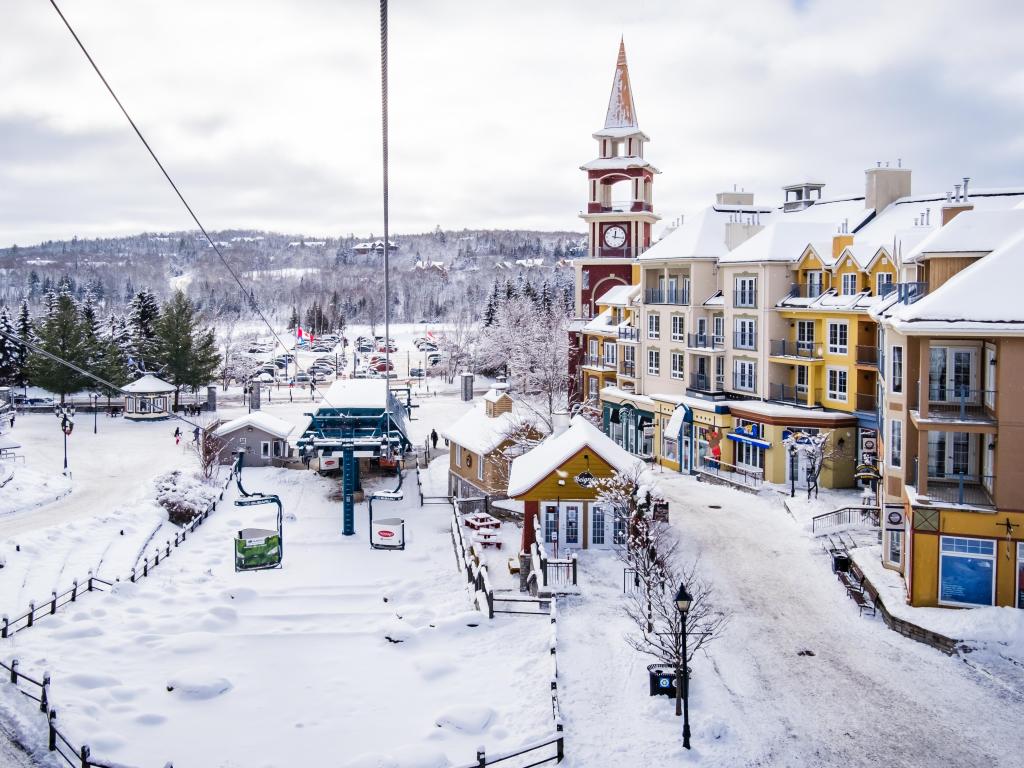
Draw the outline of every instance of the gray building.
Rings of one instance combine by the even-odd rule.
[[[245,466],[272,466],[290,458],[292,454],[292,448],[286,440],[294,429],[293,424],[262,412],[255,412],[222,424],[213,434],[225,443],[225,449],[222,454],[221,464],[232,464],[234,452],[245,451]]]

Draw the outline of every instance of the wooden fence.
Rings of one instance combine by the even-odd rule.
[[[439,504],[451,504],[454,513],[457,507],[454,496],[428,495],[423,494],[423,487],[418,464],[416,465],[416,476],[417,486],[420,502],[420,508],[426,505]]]
[[[458,514],[453,511],[451,523],[451,534],[457,565],[460,571],[466,574],[468,583],[474,587],[474,606],[490,619],[494,619],[494,593],[488,577],[487,566],[479,561],[466,547]]]
[[[530,560],[531,568],[527,581],[529,592],[536,597],[541,592],[549,592],[553,589],[562,590],[575,589],[578,585],[578,559],[575,553],[571,554],[569,558],[554,559],[548,556],[541,530],[535,519],[534,524],[534,542],[531,546]]]
[[[58,754],[72,768],[128,768],[120,764],[115,764],[92,758],[90,747],[86,743],[77,748],[57,726],[57,709],[51,706],[49,691],[51,680],[50,673],[44,672],[40,679],[21,673],[17,659],[12,659],[9,665],[0,661],[0,667],[9,674],[8,681],[17,687],[22,694],[39,703],[40,712],[48,719],[48,750]],[[75,602],[87,593],[107,591],[123,579],[118,578],[112,583],[96,577],[90,572],[83,588],[76,578],[71,589],[59,594],[54,590],[51,599],[38,606],[31,601],[29,611],[13,620],[3,617],[0,632],[6,638],[33,626],[43,617],[55,614],[58,609]],[[229,476],[219,494],[217,499],[175,534],[173,548],[178,548],[216,509],[231,481]],[[148,557],[143,559],[141,573],[136,566],[125,579],[133,582],[149,576],[150,572],[171,555],[173,542],[168,539],[165,545],[155,550],[152,560]],[[173,768],[172,763],[166,762],[164,768]]]

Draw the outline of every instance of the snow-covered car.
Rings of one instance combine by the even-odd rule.
[[[440,353],[435,352],[427,355],[426,359],[428,364],[432,366],[440,364],[442,357]]]
[[[415,367],[410,369],[409,373],[410,377],[417,378],[423,378],[426,374],[424,369],[419,367]]]
[[[297,384],[309,384],[311,380],[310,376],[307,373],[301,372],[296,375],[292,381],[292,383]]]

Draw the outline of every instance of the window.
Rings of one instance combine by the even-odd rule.
[[[806,354],[813,354],[814,344],[814,321],[806,320],[801,320],[797,322],[797,335],[796,344],[798,352]]]
[[[740,349],[752,350],[756,349],[756,321],[752,319],[737,319],[735,322],[735,348]]]
[[[986,346],[984,350],[984,357],[985,361],[984,374],[986,385],[984,389],[984,405],[990,409],[995,409],[995,402],[996,362],[996,351],[994,347],[990,346]]]
[[[891,374],[891,392],[898,393],[902,392],[903,378],[903,346],[893,346],[891,356],[892,373]]]
[[[609,342],[604,343],[604,363],[606,366],[615,367],[617,360],[617,347],[615,343]]]
[[[977,383],[978,375],[977,367],[978,349],[971,347],[955,347],[933,346],[930,348],[929,371],[929,399],[933,402],[958,401],[962,400],[969,403],[978,403]]]
[[[674,379],[682,379],[684,376],[684,354],[677,352],[671,352],[671,371],[670,376]]]
[[[279,440],[275,440],[273,443],[273,457],[279,458],[283,456],[283,442]]]
[[[660,338],[660,316],[656,314],[648,314],[648,337],[651,339],[656,339]]]
[[[735,360],[734,379],[735,388],[740,390],[751,391],[755,389],[756,385],[755,381],[756,377],[756,365],[753,361]]]
[[[662,458],[671,461],[678,461],[678,434],[670,434],[667,430],[670,418],[662,418]]]
[[[485,463],[484,456],[480,455],[478,459],[477,466],[477,478],[480,482],[484,480],[484,473]]]
[[[894,280],[893,274],[889,272],[877,273],[876,280],[876,294],[879,296],[885,296],[893,290]]]
[[[457,468],[461,468],[461,448],[453,443],[451,444],[453,451],[455,465]]]
[[[756,277],[736,277],[734,285],[735,289],[734,294],[734,307],[747,307],[751,308],[756,307]]]
[[[809,376],[809,370],[808,366],[801,365],[796,368],[797,375],[796,378],[796,392],[805,396],[808,390]]]
[[[269,441],[261,441],[261,458],[269,458],[271,455],[271,445]]]
[[[627,516],[620,510],[616,509],[614,512],[613,531],[613,543],[617,545],[625,545],[627,542]]]
[[[888,562],[898,565],[902,562],[902,547],[903,531],[897,530],[890,530],[888,533],[889,540],[888,544],[887,557]]]
[[[554,542],[557,538],[558,516],[558,510],[556,505],[545,505],[544,524],[544,534],[545,542],[550,543]]]
[[[724,346],[724,316],[720,315],[716,315],[713,319],[713,344],[718,347]]]
[[[648,352],[648,373],[652,375],[659,375],[660,369],[660,351],[655,349],[650,349]]]
[[[943,536],[940,539],[939,598],[940,604],[965,605],[992,605],[994,601],[995,575],[995,542],[991,540]]]
[[[579,543],[579,527],[580,507],[577,505],[568,505],[566,508],[566,532],[565,541],[566,545]]]
[[[828,351],[832,354],[840,354],[844,355],[848,353],[848,324],[844,321],[830,321],[828,324]]]
[[[684,341],[684,317],[680,315],[671,315],[671,339],[674,341]]]
[[[245,446],[247,443],[247,438],[245,437],[238,437],[237,440],[237,444],[241,446]]]
[[[807,297],[812,298],[820,296],[823,290],[823,274],[821,270],[810,270],[806,272],[807,286]]]
[[[831,367],[827,369],[828,399],[840,402],[846,402],[848,398],[848,373],[846,369],[836,368]]]
[[[764,449],[751,443],[741,442],[737,442],[734,449],[736,466],[748,469],[764,470]]]
[[[898,420],[891,420],[890,424],[889,455],[889,465],[894,468],[900,468],[902,459],[902,421]]]
[[[725,361],[724,356],[718,356],[715,361],[715,385],[717,389],[722,390],[725,386]]]
[[[591,539],[593,544],[602,546],[605,542],[605,514],[604,507],[600,505],[593,505],[591,508]]]
[[[591,398],[595,398],[598,396],[599,378],[595,376],[589,376],[588,379],[588,396]]]
[[[581,289],[589,289],[590,285],[590,276],[588,270],[582,270],[581,275]]]
[[[599,356],[599,348],[597,339],[589,339],[589,363],[596,366]]]
[[[856,273],[844,273],[842,276],[842,295],[855,295],[858,291],[857,281],[858,276]]]

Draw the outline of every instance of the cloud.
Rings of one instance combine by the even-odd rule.
[[[440,226],[576,228],[587,185],[579,166],[597,152],[591,133],[601,125],[620,34],[625,36],[640,123],[652,139],[647,156],[663,171],[655,186],[656,207],[667,218],[739,183],[767,203],[779,200],[779,186],[811,173],[828,182],[826,193],[860,190],[864,167],[901,156],[915,171],[915,190],[941,191],[961,175],[972,175],[975,187],[1019,184],[1024,64],[1016,33],[1024,22],[1024,5],[994,2],[797,2],[661,2],[519,3],[391,2],[390,41],[392,223],[396,231],[425,231]],[[313,234],[381,231],[379,73],[376,4],[348,0],[120,2],[112,0],[66,0],[61,6],[206,224],[214,229],[245,226]],[[0,244],[185,227],[189,220],[47,3],[18,3],[6,9],[0,41]]]

